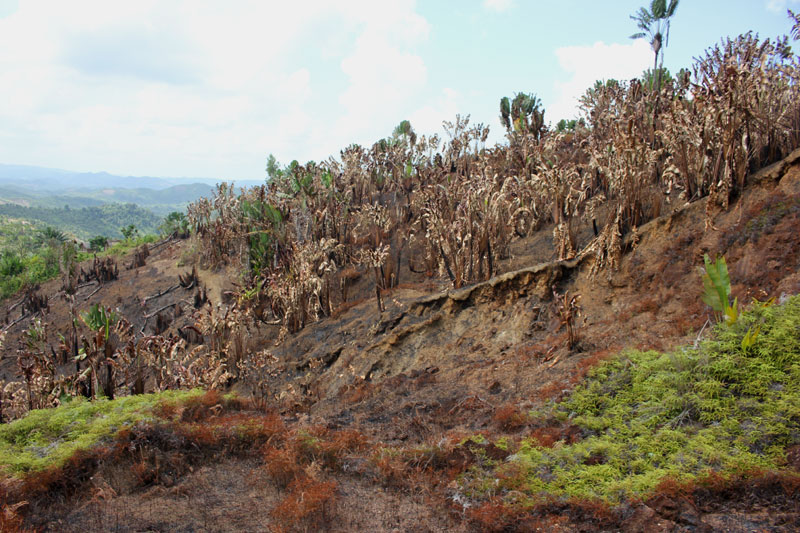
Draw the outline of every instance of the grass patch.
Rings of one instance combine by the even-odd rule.
[[[153,234],[150,234],[129,239],[124,239],[115,243],[106,250],[98,254],[98,256],[113,256],[120,257],[144,244],[152,244],[158,240],[158,236]]]
[[[98,399],[92,402],[78,396],[58,408],[34,410],[21,419],[0,426],[0,468],[13,475],[22,475],[26,473],[64,465],[76,452],[89,449],[103,441],[112,439],[120,430],[127,428],[138,422],[163,417],[164,405],[175,404],[203,395],[201,390],[185,391],[166,391],[161,393],[130,396],[113,400]]]
[[[534,414],[538,418],[559,419],[579,428],[581,439],[569,445],[563,441],[546,448],[533,438],[524,439],[510,460],[493,469],[466,472],[460,482],[467,496],[480,497],[523,492],[533,504],[550,497],[591,499],[614,503],[630,498],[648,496],[665,478],[689,483],[712,473],[730,476],[761,470],[780,470],[786,463],[786,448],[800,442],[800,296],[794,296],[781,305],[768,306],[755,304],[734,325],[717,325],[712,336],[697,349],[687,348],[667,353],[631,351],[603,363],[588,373],[587,380],[563,401]],[[748,331],[760,330],[753,344],[741,342]],[[491,484],[492,494],[485,492]]]

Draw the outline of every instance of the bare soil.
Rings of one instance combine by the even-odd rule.
[[[481,432],[520,438],[538,430],[532,423],[510,424],[504,413],[528,409],[568,393],[597,362],[625,348],[664,350],[696,340],[711,316],[700,298],[702,287],[698,270],[704,254],[726,256],[735,294],[741,302],[800,293],[800,166],[794,157],[759,172],[750,188],[726,211],[714,210],[711,227],[705,228],[705,200],[681,206],[628,234],[618,270],[591,274],[592,257],[553,262],[549,228],[514,243],[511,256],[500,262],[500,274],[486,282],[453,291],[444,279],[401,271],[403,285],[384,294],[385,312],[377,311],[370,276],[362,276],[351,290],[351,302],[333,316],[310,325],[276,346],[277,326],[261,325],[246,342],[249,350],[270,350],[279,363],[270,383],[274,404],[289,425],[359,430],[377,445],[429,444]],[[29,522],[48,531],[270,531],[270,514],[283,490],[256,476],[260,449],[247,455],[208,457],[189,471],[147,487],[130,482],[131,464],[101,464],[84,491],[49,496]],[[513,522],[507,530],[595,531],[791,531],[800,529],[798,488],[754,480],[726,490],[627,505],[603,522],[571,509],[544,510],[534,522]],[[338,484],[336,505],[324,518],[328,531],[469,531],[482,528],[466,518],[469,510],[448,499],[446,486],[394,486],[378,479],[372,466],[333,474]],[[96,302],[114,306],[140,330],[174,335],[191,321],[193,291],[181,288],[142,302],[177,283],[179,274],[191,270],[191,251],[192,241],[175,241],[154,251],[142,268],[121,271],[118,281],[80,290],[77,297],[83,309]],[[580,295],[581,313],[577,344],[570,350],[553,309],[553,291]],[[235,289],[235,268],[227,271],[198,271],[213,306],[229,301],[224,292]],[[60,280],[42,286],[51,297],[46,320],[56,329],[66,328],[70,319],[68,303],[58,296]],[[11,327],[0,366],[0,378],[9,379],[16,375],[15,348],[30,319]],[[591,237],[591,227],[578,228],[583,241]],[[161,327],[155,318],[143,318],[162,308]],[[5,313],[10,321],[18,318],[17,310]],[[235,386],[245,396],[251,391]]]

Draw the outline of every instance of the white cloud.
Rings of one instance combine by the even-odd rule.
[[[768,10],[777,13],[785,14],[787,9],[793,8],[797,8],[800,4],[800,0],[766,0],[766,6]]]
[[[417,135],[430,135],[436,133],[442,137],[444,133],[442,122],[446,120],[453,121],[456,115],[461,111],[458,102],[460,95],[457,91],[451,88],[444,88],[436,101],[431,104],[422,107],[413,112],[408,118]]]
[[[499,12],[504,12],[510,9],[514,5],[514,0],[483,0],[483,6],[487,9]]]
[[[590,46],[578,46],[558,48],[555,52],[560,66],[569,76],[568,80],[555,82],[554,92],[558,95],[554,103],[546,108],[546,121],[554,123],[563,118],[568,120],[578,115],[578,100],[596,81],[609,79],[628,80],[640,76],[645,69],[652,68],[653,53],[646,41],[640,39],[627,44],[608,44],[597,42]]]
[[[431,30],[412,0],[401,0],[386,5],[369,0],[306,0],[282,1],[232,0],[222,3],[209,0],[110,2],[103,0],[22,0],[16,10],[0,18],[0,162],[55,166],[78,170],[104,170],[126,174],[260,177],[269,151],[284,159],[321,159],[336,152],[355,137],[371,137],[372,129],[386,135],[426,84],[428,70],[414,48]]]
[[[425,87],[427,80],[427,68],[421,56],[415,54],[413,48],[419,42],[427,38],[430,28],[426,20],[413,11],[414,2],[394,2],[389,4],[366,2],[363,9],[353,14],[357,18],[361,31],[354,48],[341,62],[341,68],[350,83],[339,99],[344,111],[337,128],[338,133],[345,138],[355,135],[361,143],[371,142],[390,133],[385,124],[403,120],[397,115],[407,109],[408,103]],[[383,124],[385,131],[379,129]]]

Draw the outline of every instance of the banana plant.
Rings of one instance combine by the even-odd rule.
[[[85,360],[91,369],[90,388],[90,397],[95,397],[99,382],[99,370],[102,364],[106,366],[106,376],[102,387],[104,393],[109,399],[113,399],[115,386],[113,374],[113,362],[111,358],[115,350],[115,343],[111,339],[112,328],[118,321],[117,314],[99,304],[95,304],[86,312],[80,314],[81,319],[88,328],[95,333],[90,343],[84,336],[83,347],[76,357],[76,363]]]
[[[729,325],[734,323],[738,320],[739,312],[738,298],[735,298],[731,305],[730,301],[731,285],[727,267],[724,257],[719,256],[713,264],[707,254],[704,254],[705,271],[703,277],[704,292],[702,296],[703,302],[710,306],[713,310],[721,315]]]

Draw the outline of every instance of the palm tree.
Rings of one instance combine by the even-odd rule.
[[[792,10],[787,10],[787,13],[790,19],[794,24],[791,31],[791,34],[794,40],[800,40],[800,13],[796,14]]]
[[[543,109],[541,101],[535,94],[517,93],[512,101],[507,97],[503,97],[500,101],[500,119],[502,124],[510,134],[514,133],[523,134],[532,133],[538,140],[545,129],[544,116],[545,110]]]
[[[659,55],[660,53],[662,66],[664,49],[668,44],[670,24],[670,19],[674,14],[678,6],[679,0],[671,0],[667,6],[667,0],[651,0],[650,11],[643,7],[634,15],[631,15],[631,19],[637,22],[637,26],[641,31],[630,36],[631,39],[636,39],[649,37],[651,46],[654,52],[654,64],[653,71],[657,74],[655,90],[660,91],[661,79],[661,72],[659,68]]]
[[[62,244],[67,241],[67,237],[64,232],[61,231],[56,228],[48,226],[41,230],[40,229],[38,240],[42,243],[49,243]]]
[[[393,131],[392,136],[393,140],[400,140],[403,144],[407,144],[409,141],[412,146],[416,143],[417,136],[412,127],[411,123],[407,120],[403,120],[397,125]]]

